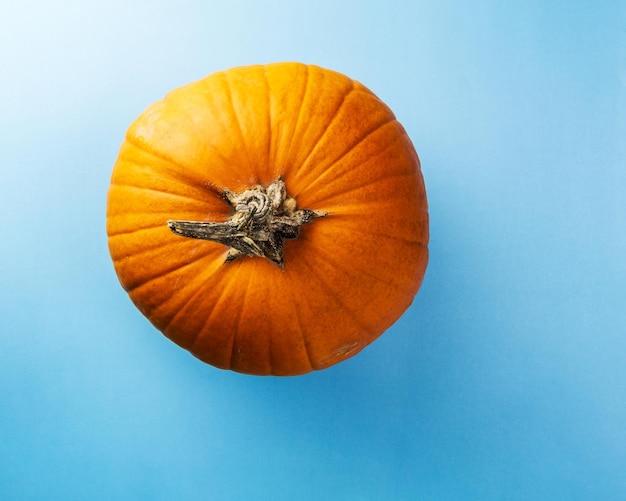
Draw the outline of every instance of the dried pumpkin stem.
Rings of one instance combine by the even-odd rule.
[[[264,257],[281,266],[284,258],[283,254],[284,240],[298,238],[300,226],[309,222],[316,218],[325,216],[327,212],[304,209],[297,209],[296,200],[287,194],[284,181],[280,178],[265,187],[257,186],[237,194],[226,189],[222,195],[235,211],[226,222],[208,222],[177,220],[168,220],[167,225],[175,234],[186,237],[207,240],[220,243],[230,247],[226,260],[228,262],[243,256]]]

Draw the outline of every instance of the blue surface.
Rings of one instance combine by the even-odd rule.
[[[0,278],[0,499],[43,499],[332,499],[351,500],[626,499],[626,7],[623,2],[535,1],[344,2],[324,1],[35,2],[27,0],[0,5]],[[391,106],[412,137],[422,161],[431,210],[431,260],[423,287],[409,311],[379,340],[355,358],[321,373],[286,379],[245,377],[206,366],[165,339],[135,310],[117,282],[106,248],[104,212],[110,172],[127,125],[148,105],[173,88],[232,65],[297,59],[339,70],[363,82]]]

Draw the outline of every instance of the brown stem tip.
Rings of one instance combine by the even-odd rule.
[[[207,240],[220,243],[230,247],[226,260],[228,262],[243,256],[251,256],[264,257],[283,267],[283,252],[284,240],[298,238],[300,226],[309,222],[316,218],[325,216],[328,212],[297,208],[296,200],[287,194],[285,184],[281,177],[264,187],[259,185],[237,194],[225,189],[223,195],[235,212],[226,222],[210,222],[170,220],[166,223],[173,233],[186,237]]]

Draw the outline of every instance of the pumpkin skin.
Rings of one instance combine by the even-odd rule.
[[[428,216],[426,194],[418,157],[410,140],[390,109],[362,84],[336,72],[297,62],[230,68],[175,90],[143,112],[128,130],[113,169],[107,204],[107,229],[109,249],[118,278],[137,308],[167,337],[210,365],[243,373],[261,375],[296,375],[323,369],[351,357],[380,336],[410,306],[424,276],[428,258]],[[285,242],[283,268],[262,257],[245,257],[226,263],[227,245],[177,236],[167,226],[168,220],[227,221],[232,211],[223,196],[224,191],[241,192],[255,185],[266,186],[281,177],[290,195],[299,207],[328,213],[300,228],[299,238]]]

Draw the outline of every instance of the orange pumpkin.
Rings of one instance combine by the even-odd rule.
[[[119,280],[138,309],[170,339],[205,362],[221,368],[257,375],[296,375],[328,367],[358,353],[394,323],[412,302],[427,268],[428,219],[426,195],[418,157],[406,133],[389,108],[364,86],[339,73],[297,62],[232,68],[179,88],[148,108],[129,128],[113,170],[107,208],[107,228],[109,248]]]

